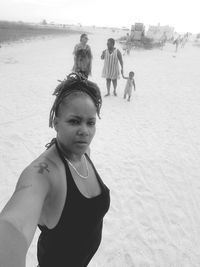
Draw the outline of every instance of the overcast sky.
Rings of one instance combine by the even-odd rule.
[[[147,29],[149,25],[156,25],[160,22],[160,25],[167,25],[175,27],[175,31],[180,32],[191,32],[196,33],[200,32],[200,0],[120,0],[42,0],[0,0],[0,20],[35,22],[40,22],[45,18],[47,22],[64,23],[79,23],[83,25],[90,25],[114,27],[129,27],[136,22],[143,22]]]

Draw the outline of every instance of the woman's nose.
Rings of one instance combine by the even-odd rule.
[[[81,135],[88,135],[89,134],[89,130],[87,126],[88,125],[83,124],[85,125],[81,125],[81,126],[78,130],[78,134]]]

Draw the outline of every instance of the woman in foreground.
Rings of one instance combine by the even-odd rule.
[[[38,259],[39,267],[86,267],[99,247],[101,241],[103,218],[109,208],[110,200],[109,190],[99,176],[92,162],[89,157],[89,146],[95,134],[96,115],[99,116],[102,101],[99,88],[93,83],[87,80],[82,76],[72,72],[55,90],[54,95],[57,96],[50,112],[50,127],[54,127],[56,131],[56,138],[49,143],[46,150],[23,171],[19,179],[14,193],[1,213],[0,218],[0,266],[7,267],[21,267],[25,266],[26,254],[34,235],[38,225],[41,232],[38,242]]]

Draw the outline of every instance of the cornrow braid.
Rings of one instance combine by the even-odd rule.
[[[100,111],[102,104],[102,100],[100,90],[98,86],[94,83],[90,81],[81,73],[79,73],[73,72],[68,75],[67,78],[62,81],[59,80],[60,84],[56,87],[53,93],[56,97],[56,98],[50,111],[49,122],[49,127],[53,128],[53,122],[58,113],[58,109],[63,100],[64,99],[74,92],[83,92],[90,96],[96,106],[97,112],[98,117],[100,118]]]

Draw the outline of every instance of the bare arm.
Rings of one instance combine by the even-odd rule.
[[[117,49],[117,53],[118,59],[120,63],[121,67],[121,73],[123,76],[123,61],[121,52]]]
[[[9,222],[0,219],[0,266],[9,267],[25,267],[26,255],[28,249],[28,245],[26,240],[25,238],[18,229]]]
[[[87,44],[89,55],[89,56],[92,60],[93,57],[91,49],[92,48],[88,45]]]
[[[77,55],[76,57],[78,45],[79,44],[75,45],[73,52],[74,58],[74,64],[76,61]]]
[[[50,171],[46,162],[38,162],[30,166],[22,173],[20,177],[14,192],[12,196],[2,211],[0,215],[0,266],[9,267],[24,267],[26,254],[35,233],[37,225],[39,221],[44,203],[49,191],[50,187],[49,181],[47,177]]]
[[[134,81],[133,79],[133,83],[134,91],[136,91],[135,79]]]
[[[75,45],[73,52],[74,57],[76,54],[77,49],[78,45]]]
[[[102,53],[101,58],[102,60],[105,59],[105,54],[106,50],[105,49]]]

